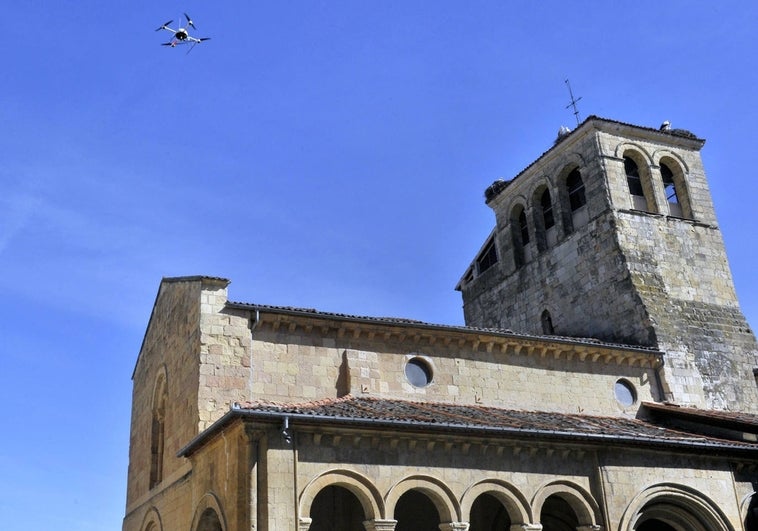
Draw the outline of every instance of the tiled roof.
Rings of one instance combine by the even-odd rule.
[[[657,403],[643,402],[643,406],[655,413],[662,414],[663,417],[675,418],[712,425],[737,429],[742,429],[754,433],[758,433],[758,415],[741,412],[722,411],[714,410],[705,410],[692,407],[681,406],[674,404],[661,404]]]
[[[293,404],[285,404],[261,401],[235,405],[236,411],[245,416],[260,417],[288,417],[301,421],[363,425],[374,425],[426,429],[442,428],[446,431],[480,431],[492,435],[532,435],[544,437],[584,440],[589,442],[645,445],[650,446],[677,446],[729,450],[747,450],[758,451],[758,444],[716,438],[664,427],[639,419],[537,411],[511,410],[485,406],[427,402],[416,402],[392,399],[347,396],[343,398]]]
[[[406,325],[452,331],[473,332],[487,334],[512,336],[516,338],[547,340],[565,343],[582,344],[590,344],[605,347],[654,353],[660,352],[656,348],[637,345],[632,345],[603,341],[596,338],[530,334],[521,332],[515,332],[510,329],[474,327],[459,325],[450,325],[430,323],[418,320],[396,317],[374,317],[322,311],[312,308],[306,308],[237,302],[229,301],[227,305],[237,308],[284,314],[304,316],[312,316],[318,318],[337,319],[349,321],[393,325]]]
[[[261,310],[281,313],[304,314],[309,314],[319,317],[323,317],[370,321],[394,324],[429,324],[422,321],[398,317],[383,317],[365,316],[334,312],[327,312],[318,310],[314,308],[309,308],[249,303],[235,302],[229,301],[230,305]]]

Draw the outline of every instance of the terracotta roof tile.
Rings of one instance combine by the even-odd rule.
[[[686,420],[727,427],[731,427],[735,429],[743,429],[754,433],[758,433],[758,415],[740,412],[698,409],[698,408],[682,406],[669,403],[664,404],[647,402],[643,402],[643,406],[655,413],[660,414],[664,417]]]
[[[629,443],[666,445],[670,444],[728,449],[758,450],[758,445],[747,442],[722,439],[665,427],[641,419],[597,416],[539,411],[511,410],[485,406],[427,402],[415,402],[392,399],[347,396],[342,398],[290,404],[261,401],[237,405],[238,409],[245,414],[255,416],[259,415],[292,416],[301,419],[327,422],[336,421],[360,424],[365,422],[422,427],[443,427],[452,429],[509,433],[519,432],[584,439],[625,441]]]
[[[551,340],[564,343],[587,344],[619,349],[632,349],[636,351],[643,351],[653,353],[658,353],[658,349],[641,345],[633,345],[604,341],[596,338],[553,335],[541,335],[514,331],[510,329],[475,327],[459,325],[451,325],[431,323],[423,321],[398,317],[375,317],[323,311],[312,308],[308,308],[237,302],[229,301],[228,305],[232,307],[258,311],[305,316],[311,316],[319,318],[335,319],[392,325],[409,325],[453,331],[474,332],[497,335],[505,335],[527,339]]]

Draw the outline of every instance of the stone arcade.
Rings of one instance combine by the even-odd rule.
[[[758,345],[738,305],[699,152],[705,142],[687,131],[645,128],[590,116],[575,131],[561,134],[555,145],[511,181],[496,181],[485,193],[487,204],[495,211],[496,225],[458,284],[463,297],[466,326],[450,326],[398,319],[355,316],[229,301],[226,279],[198,276],[162,280],[133,375],[133,397],[125,531],[351,531],[636,530],[689,531],[757,529],[758,393],[754,374]]]

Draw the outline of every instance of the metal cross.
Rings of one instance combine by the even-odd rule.
[[[571,100],[569,104],[565,108],[573,107],[573,113],[575,116],[577,124],[578,126],[580,123],[579,116],[579,112],[576,104],[583,98],[581,96],[575,99],[568,79],[566,79],[565,82],[568,88],[570,94]]]

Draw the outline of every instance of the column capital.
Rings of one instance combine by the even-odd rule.
[[[509,531],[542,531],[542,524],[535,524],[524,523],[520,524],[512,524]]]
[[[309,517],[300,517],[299,519],[298,530],[301,531],[308,531],[311,525],[312,521],[313,520]]]
[[[441,531],[468,531],[470,523],[466,522],[449,522],[447,523],[443,523],[438,526]]]
[[[389,520],[375,519],[373,520],[367,520],[363,522],[363,526],[365,527],[366,531],[394,531],[396,526],[397,522],[396,520]]]

